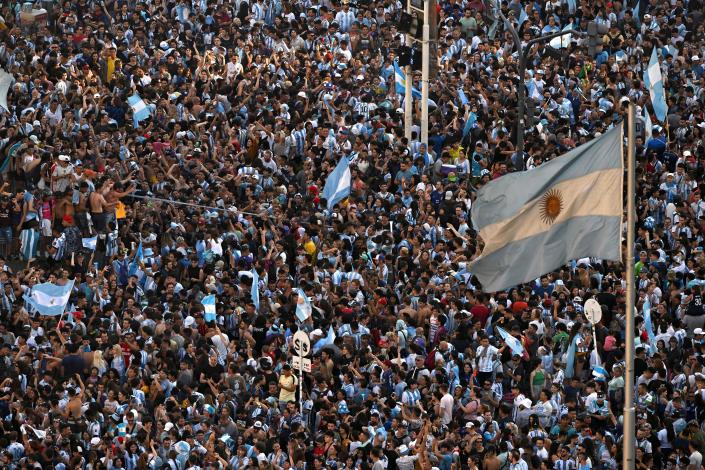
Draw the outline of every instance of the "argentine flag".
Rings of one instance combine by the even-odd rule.
[[[653,125],[650,116],[646,107],[645,105],[643,109],[644,121],[645,128],[644,131],[645,133],[644,142],[647,142],[652,138],[653,134]]]
[[[139,267],[139,264],[143,263],[144,256],[142,242],[140,242],[133,259],[129,266],[128,276],[136,275]]]
[[[74,280],[72,280],[65,285],[61,286],[51,283],[44,283],[36,285],[31,289],[30,295],[25,294],[22,298],[38,312],[43,315],[50,316],[58,316],[63,314],[74,285]]]
[[[505,342],[510,348],[514,354],[521,356],[524,354],[524,349],[520,341],[505,330],[501,327],[497,327],[497,330],[502,338]]]
[[[84,248],[94,251],[96,250],[97,242],[97,236],[93,236],[95,237],[86,238],[82,238],[82,244],[83,248]]]
[[[216,319],[216,297],[214,293],[203,298],[201,302],[204,307],[204,319],[206,322],[215,321]]]
[[[303,290],[300,287],[294,290],[298,296],[297,300],[296,313],[297,319],[302,323],[306,321],[311,315],[312,309],[310,301]]]
[[[660,122],[664,122],[668,112],[668,107],[665,94],[660,66],[655,46],[652,50],[652,54],[649,62],[648,67],[644,73],[643,78],[645,84],[649,90],[651,100],[655,115]]]
[[[461,103],[461,106],[464,106],[469,103],[469,101],[462,88],[463,87],[458,87],[458,96]]]
[[[485,246],[480,256],[473,261],[468,268],[481,282],[484,292],[496,292],[530,281],[574,259],[593,257],[611,260],[620,260],[621,250],[623,159],[622,154],[622,126],[616,126],[604,134],[556,159],[527,172],[511,173],[482,187],[478,192],[472,213],[473,227],[485,241]],[[599,198],[589,196],[600,193]]]
[[[401,69],[396,61],[394,61],[395,83],[395,89],[397,94],[405,95],[406,85],[406,80],[404,72]],[[412,97],[420,100],[422,96],[420,91],[412,87]]]
[[[322,194],[327,201],[327,207],[329,211],[339,202],[348,197],[351,191],[351,174],[349,166],[349,159],[345,156],[343,156],[334,170],[330,174],[327,179]]]
[[[651,309],[650,300],[647,294],[643,306],[643,310],[644,326],[648,337],[649,347],[649,356],[653,355],[656,351],[656,342],[655,335],[653,329],[653,324],[651,314]]]
[[[326,346],[333,344],[336,337],[333,326],[329,326],[329,328],[327,336],[318,340],[314,345],[312,349],[314,355],[321,349]]]
[[[594,365],[592,369],[592,374],[596,379],[600,380],[604,380],[608,378],[609,377],[609,373],[608,372],[603,366],[599,365]]]
[[[260,304],[259,293],[259,276],[255,268],[252,268],[252,280],[251,295],[251,299],[254,305],[256,310],[259,311]]]
[[[564,34],[564,35],[553,38],[549,43],[550,46],[555,49],[566,48],[570,45],[572,38],[572,34]],[[571,31],[573,29],[573,25],[574,24],[570,23],[562,29],[562,33],[563,32]]]
[[[139,95],[136,94],[128,97],[128,103],[133,111],[133,116],[134,128],[138,127],[139,122],[146,119],[150,117],[151,113],[150,107],[143,101]]]

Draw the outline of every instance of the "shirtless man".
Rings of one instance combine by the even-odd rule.
[[[136,190],[136,186],[133,182],[125,191],[119,191],[115,188],[115,184],[113,183],[110,188],[105,195],[105,199],[108,205],[109,209],[106,216],[106,224],[108,224],[114,220],[115,220],[115,209],[120,198],[130,194]]]
[[[71,428],[72,432],[76,432],[78,428],[78,421],[82,415],[82,408],[84,391],[85,387],[79,374],[74,374],[80,388],[78,391],[74,387],[69,387],[68,394],[69,399],[66,408],[64,409],[63,414]]]
[[[78,203],[75,207],[75,219],[78,226],[86,236],[89,232],[89,227],[87,215],[88,213],[89,186],[87,182],[84,181],[80,183],[78,197]]]
[[[109,212],[110,208],[105,196],[112,188],[114,183],[110,180],[96,183],[96,190],[90,194],[88,200],[92,222],[95,230],[98,233],[104,233],[106,230],[107,217],[106,213]]]
[[[74,216],[75,210],[72,201],[72,195],[70,191],[66,191],[57,201],[54,210],[54,225],[60,226],[61,222],[66,215]]]
[[[488,446],[487,451],[483,459],[483,468],[487,470],[499,470],[501,466],[501,462],[497,456],[496,451],[494,446]]]

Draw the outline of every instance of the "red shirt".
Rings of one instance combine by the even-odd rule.
[[[120,342],[120,345],[123,352],[123,356],[126,369],[129,368],[131,359],[131,350],[129,346],[124,342]]]
[[[484,327],[490,314],[490,310],[484,305],[476,305],[471,308],[470,312],[472,313],[473,322],[479,321],[482,327]]]

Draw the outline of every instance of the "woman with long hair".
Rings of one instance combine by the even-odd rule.
[[[581,376],[583,369],[583,361],[584,355],[583,350],[585,350],[588,343],[581,332],[582,326],[581,322],[575,322],[570,331],[568,339],[568,346],[565,371],[565,377],[569,379]]]
[[[544,367],[543,361],[540,359],[535,359],[535,363],[529,379],[531,390],[531,396],[534,400],[538,399],[540,393],[546,386],[546,385],[550,380],[550,376]]]

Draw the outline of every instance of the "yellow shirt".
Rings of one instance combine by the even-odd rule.
[[[293,374],[288,377],[286,375],[282,374],[279,379],[280,392],[279,397],[279,402],[284,402],[295,401],[296,395],[296,390],[290,392],[284,388],[285,386],[290,388],[298,384],[297,379]]]
[[[112,77],[115,70],[115,65],[116,59],[112,58],[108,58],[106,62],[107,62],[107,80],[110,81],[112,80]]]
[[[312,256],[316,253],[316,247],[314,243],[310,240],[304,244],[304,248],[307,253],[308,254]]]
[[[451,161],[455,162],[459,159],[460,155],[463,150],[463,146],[458,146],[457,150],[452,148],[448,151],[451,157]]]

